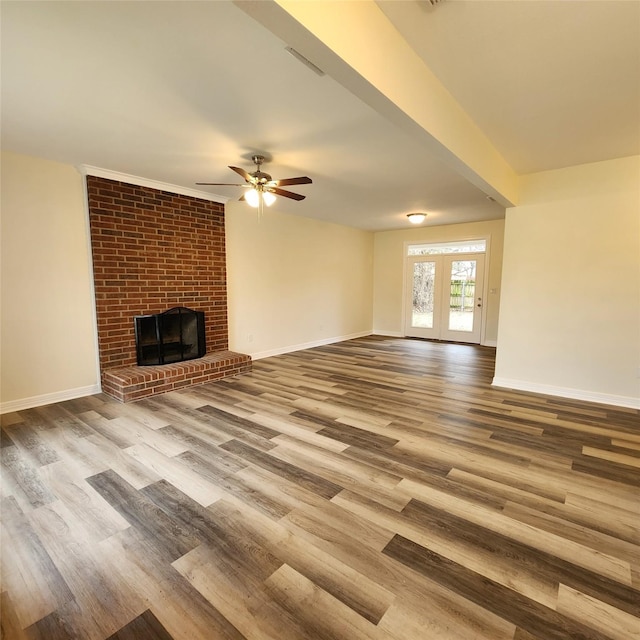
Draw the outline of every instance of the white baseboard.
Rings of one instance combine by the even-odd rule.
[[[372,331],[372,335],[386,336],[391,337],[403,338],[406,337],[404,333],[399,331],[391,331],[375,330]],[[488,340],[484,342],[483,341],[482,346],[497,347],[497,340]]]
[[[102,388],[98,384],[56,392],[0,403],[0,414],[23,410],[54,403],[78,398],[100,393]]]
[[[297,351],[339,342],[371,335],[371,331],[365,331],[338,337],[333,337],[295,345],[290,345],[285,347],[248,354],[255,360]]]
[[[516,390],[536,393],[595,403],[635,409],[640,409],[640,398],[600,393],[571,388],[558,387],[556,386],[498,377],[493,377],[492,386]]]

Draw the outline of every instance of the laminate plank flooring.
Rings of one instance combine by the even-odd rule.
[[[2,640],[473,640],[640,640],[640,411],[491,388],[495,350],[484,347],[372,336],[255,361],[249,374],[122,405],[101,394],[2,416],[2,587],[0,591]]]

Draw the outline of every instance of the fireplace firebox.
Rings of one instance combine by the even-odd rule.
[[[175,307],[161,313],[134,317],[137,360],[139,366],[159,365],[173,363],[203,357],[206,353],[204,312],[192,310],[185,307]]]

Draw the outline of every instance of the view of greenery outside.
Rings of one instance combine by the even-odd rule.
[[[475,261],[459,260],[452,263],[449,297],[449,319],[448,326],[449,330],[473,331],[473,315],[475,299]],[[435,276],[435,264],[431,262],[419,262],[414,265],[412,326],[422,328],[433,328],[433,321]]]
[[[412,325],[416,327],[427,328],[433,328],[433,322],[434,293],[435,281],[435,263],[431,262],[419,262],[414,265],[413,292],[413,316]]]

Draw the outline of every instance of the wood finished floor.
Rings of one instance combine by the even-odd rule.
[[[640,412],[493,389],[494,349],[379,337],[369,337],[256,361],[250,374],[126,405],[100,395],[5,415],[2,422],[2,639],[161,640],[271,639],[276,640],[475,640],[640,639]]]

